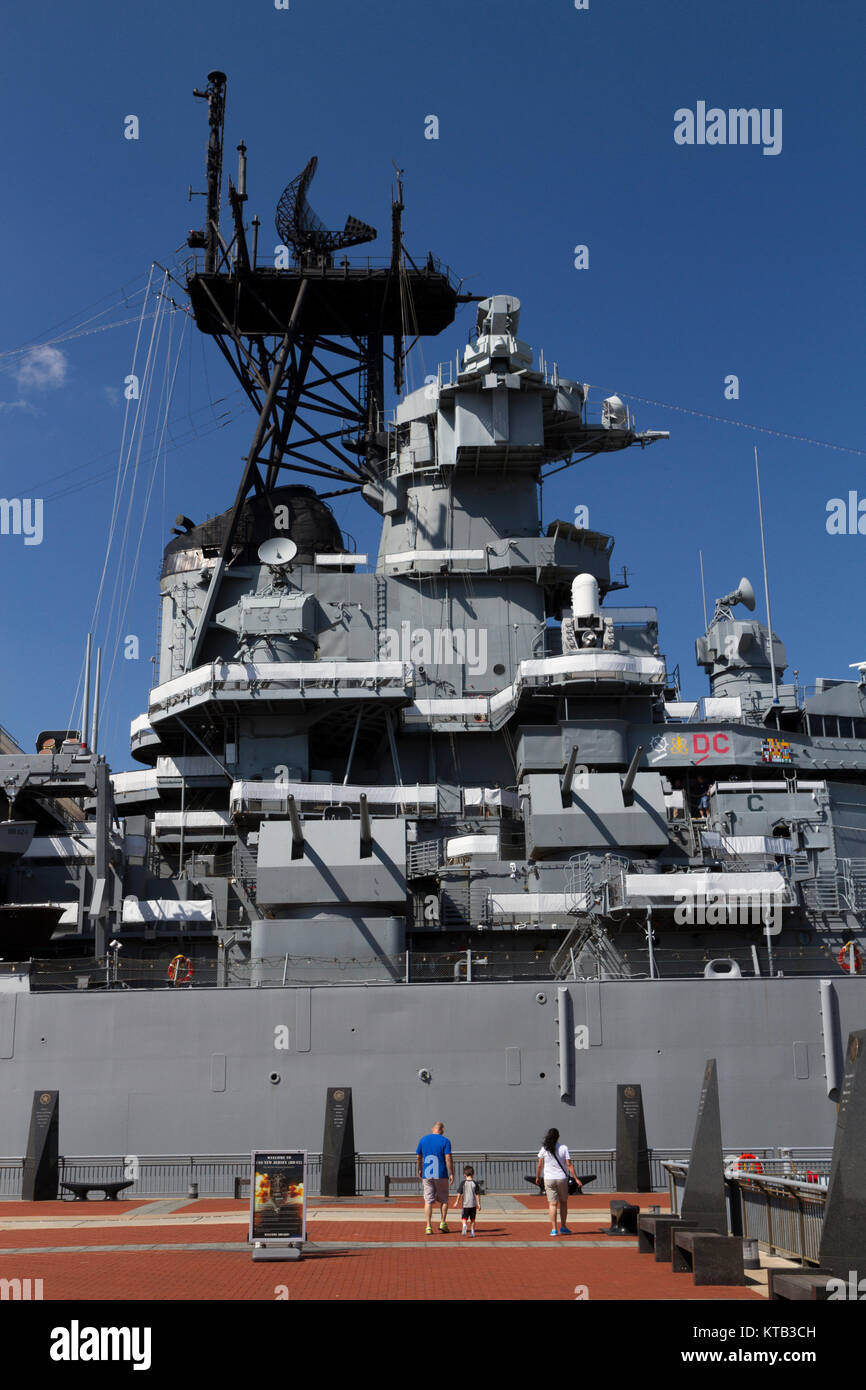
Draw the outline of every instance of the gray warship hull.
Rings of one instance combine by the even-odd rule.
[[[358,1152],[403,1154],[437,1117],[443,1119],[458,1150],[516,1152],[534,1148],[553,1123],[575,1149],[612,1149],[615,1141],[617,1083],[641,1084],[650,1144],[657,1152],[689,1146],[702,1067],[709,1055],[718,1058],[724,1144],[732,1154],[779,1146],[830,1147],[837,1109],[828,1098],[825,1049],[819,981],[783,978],[716,983],[689,981],[572,983],[566,987],[571,1027],[564,1098],[558,1037],[559,992],[540,983],[332,986],[246,990],[149,991],[96,995],[0,994],[0,1074],[3,1090],[0,1153],[20,1154],[35,1090],[60,1090],[62,1151],[71,1154],[241,1153],[270,1143],[320,1149],[327,1086],[352,1086]],[[837,982],[840,1038],[862,1021],[862,992],[857,981]],[[576,1049],[573,1031],[584,1023],[590,1046]],[[274,1047],[285,1028],[289,1047]]]

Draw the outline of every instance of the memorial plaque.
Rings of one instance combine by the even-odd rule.
[[[642,1099],[641,1086],[636,1084],[617,1085],[616,1161],[615,1176],[616,1190],[620,1192],[638,1192],[651,1191],[652,1187]]]
[[[59,1176],[59,1091],[42,1091],[34,1093],[27,1149],[24,1163],[22,1189],[22,1199],[34,1201],[57,1199]]]
[[[696,1223],[700,1229],[728,1235],[718,1084],[716,1059],[711,1059],[706,1063],[681,1210],[682,1220]]]
[[[856,1271],[858,1279],[866,1277],[866,1030],[849,1033],[845,1059],[845,1071],[840,1094],[828,1192],[819,1255],[820,1271],[847,1280],[851,1271]]]
[[[355,1153],[351,1088],[329,1088],[327,1092],[326,1113],[322,1152],[322,1161],[320,1193],[324,1196],[356,1196],[355,1173]]]
[[[250,1191],[250,1242],[304,1242],[306,1238],[306,1151],[253,1152]]]

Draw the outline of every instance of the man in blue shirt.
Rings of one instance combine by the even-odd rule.
[[[430,1133],[422,1137],[417,1146],[418,1176],[422,1181],[426,1220],[426,1234],[432,1234],[432,1212],[434,1203],[439,1203],[441,1219],[438,1230],[443,1233],[448,1233],[446,1218],[450,1186],[453,1181],[453,1170],[451,1144],[444,1134],[444,1123],[440,1121],[434,1124]]]

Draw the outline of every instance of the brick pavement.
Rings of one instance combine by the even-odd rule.
[[[312,1206],[304,1259],[283,1265],[253,1264],[246,1240],[247,1203],[221,1199],[112,1203],[0,1203],[0,1278],[42,1279],[45,1300],[275,1300],[280,1285],[296,1300],[367,1301],[493,1300],[574,1301],[576,1286],[585,1286],[590,1300],[764,1300],[760,1284],[741,1288],[694,1288],[690,1278],[637,1253],[633,1237],[602,1237],[608,1194],[597,1194],[573,1225],[574,1236],[549,1239],[545,1212],[529,1208],[523,1195],[492,1194],[473,1241],[460,1236],[459,1220],[451,1223],[452,1234],[425,1237],[415,1202],[358,1207],[348,1202]],[[663,1204],[659,1194],[649,1194],[657,1205]]]

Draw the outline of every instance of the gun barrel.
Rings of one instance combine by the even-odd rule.
[[[292,835],[292,858],[302,857],[304,850],[304,839],[302,826],[295,799],[293,795],[288,796],[288,810]]]
[[[571,798],[572,784],[578,751],[578,744],[573,744],[571,748],[565,770],[563,774],[561,785],[561,796],[563,807],[568,807],[571,803]]]
[[[370,857],[372,853],[372,828],[366,794],[361,793],[360,798],[360,858]]]
[[[623,796],[624,801],[629,804],[632,794],[633,785],[636,777],[639,765],[643,752],[643,746],[639,745],[635,751],[624,778],[622,786]]]

